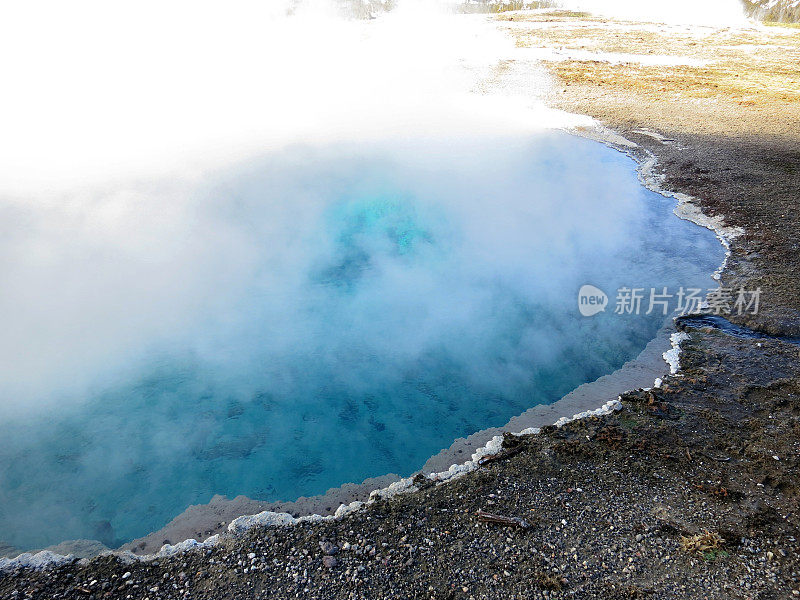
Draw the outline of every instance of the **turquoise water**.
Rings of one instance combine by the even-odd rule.
[[[408,475],[455,438],[504,422],[534,405],[553,402],[577,386],[614,370],[641,350],[661,326],[663,316],[612,315],[617,287],[711,287],[710,275],[724,256],[714,234],[673,217],[672,202],[639,186],[632,160],[600,145],[560,134],[532,139],[423,140],[383,145],[290,149],[220,173],[191,189],[186,207],[186,242],[214,244],[219,261],[198,260],[186,271],[215,277],[225,271],[229,285],[202,293],[203,307],[178,325],[165,319],[162,334],[118,360],[109,341],[107,363],[92,364],[84,378],[92,383],[78,391],[50,381],[47,412],[18,411],[0,423],[0,539],[23,550],[69,539],[91,538],[114,546],[160,528],[190,504],[206,502],[215,494],[281,501],[321,493],[333,486],[391,472]],[[578,315],[577,290],[587,282],[610,294],[612,309],[589,319]],[[160,305],[146,307],[148,322],[159,326]],[[164,315],[184,309],[178,304],[163,308]],[[136,286],[166,285],[143,278]]]

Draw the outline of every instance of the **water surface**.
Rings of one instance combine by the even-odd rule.
[[[206,502],[215,494],[281,501],[321,493],[334,486],[388,473],[410,474],[454,439],[504,422],[534,405],[553,402],[575,387],[610,372],[638,354],[663,323],[661,315],[613,315],[614,292],[620,287],[708,287],[724,253],[712,233],[672,216],[672,202],[639,186],[631,159],[590,141],[554,134],[536,138],[415,140],[385,144],[288,149],[221,172],[174,195],[166,184],[148,184],[143,191],[180,222],[159,236],[163,215],[155,211],[121,236],[104,235],[93,252],[64,255],[64,268],[75,269],[75,290],[53,289],[56,304],[90,292],[84,304],[88,317],[70,338],[66,360],[91,339],[102,350],[71,366],[71,374],[36,387],[48,410],[14,411],[0,425],[0,539],[23,550],[88,537],[114,546],[160,528],[190,504]],[[590,319],[578,315],[576,291],[588,282],[611,294],[611,309]],[[136,338],[113,333],[126,322],[142,334]],[[136,252],[121,250],[153,233]],[[112,270],[94,270],[110,254]]]

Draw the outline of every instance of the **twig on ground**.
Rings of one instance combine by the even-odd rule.
[[[486,512],[482,510],[477,510],[476,515],[480,521],[525,529],[529,529],[530,525],[527,521],[521,518],[504,516]]]
[[[507,459],[521,452],[524,448],[524,446],[520,445],[515,447],[508,450],[503,451],[497,454],[485,456],[479,460],[479,465],[483,465]]]

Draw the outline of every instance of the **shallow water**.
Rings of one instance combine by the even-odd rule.
[[[733,323],[721,316],[712,314],[690,314],[688,315],[679,317],[676,322],[676,327],[680,330],[684,330],[688,328],[709,328],[718,330],[727,335],[744,339],[756,339],[775,340],[796,345],[800,345],[800,338],[784,336],[773,335],[751,329],[747,327]]]
[[[530,139],[410,140],[393,144],[290,149],[220,173],[181,192],[180,225],[163,245],[155,234],[145,254],[121,261],[113,283],[141,302],[109,301],[110,323],[132,322],[144,341],[117,345],[118,334],[92,337],[106,322],[101,314],[82,332],[104,351],[75,364],[75,386],[63,379],[35,387],[47,410],[16,410],[0,426],[0,539],[24,550],[70,539],[92,538],[113,546],[158,529],[190,504],[206,502],[216,493],[280,501],[324,492],[333,486],[391,472],[408,475],[455,438],[504,422],[534,405],[553,402],[577,386],[616,369],[639,352],[662,324],[663,316],[613,315],[614,294],[618,287],[708,287],[724,252],[712,233],[672,216],[673,202],[639,186],[631,159],[593,142],[556,134]],[[586,282],[606,290],[612,304],[608,311],[587,319],[577,312],[577,290]],[[102,243],[114,252],[153,224],[145,219],[138,231]],[[99,273],[81,284],[101,298],[110,285]],[[99,253],[87,253],[76,273],[91,271]],[[176,255],[184,256],[179,269],[159,277]],[[195,278],[215,284],[202,289],[184,283]],[[147,194],[159,195],[159,185],[149,184]]]

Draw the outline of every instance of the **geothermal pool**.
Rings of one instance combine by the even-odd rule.
[[[5,372],[0,430],[0,539],[22,551],[83,537],[115,546],[158,529],[191,504],[207,502],[215,494],[277,501],[324,493],[328,488],[392,472],[407,476],[454,439],[504,422],[534,405],[553,402],[577,386],[612,371],[638,354],[663,323],[663,315],[613,315],[618,287],[707,287],[724,254],[713,233],[672,216],[673,201],[641,188],[631,159],[599,144],[557,133],[530,137],[429,139],[285,149],[180,187],[160,182],[136,183],[121,203],[118,194],[97,193],[90,204],[103,221],[53,217],[50,208],[15,208],[14,219],[30,225],[1,247],[18,291],[4,303],[16,311],[21,334],[14,356],[20,365]],[[577,290],[587,283],[609,293],[610,309],[588,319],[577,312]],[[46,260],[21,249],[47,247]]]

